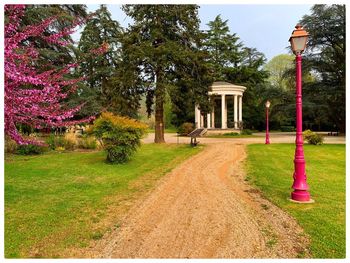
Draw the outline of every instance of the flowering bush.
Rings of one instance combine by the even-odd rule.
[[[82,105],[74,108],[68,109],[60,103],[71,93],[75,91],[77,87],[77,83],[81,79],[69,79],[66,77],[77,64],[71,64],[62,69],[55,70],[51,69],[45,71],[45,65],[38,66],[40,54],[30,39],[39,38],[48,43],[52,43],[64,46],[69,43],[63,38],[72,33],[74,28],[79,22],[71,28],[69,27],[60,32],[56,32],[49,35],[42,34],[51,24],[55,22],[55,18],[50,18],[37,25],[20,26],[25,10],[25,5],[5,5],[5,23],[4,34],[5,38],[4,57],[5,85],[5,132],[8,136],[19,144],[40,144],[37,140],[23,137],[18,131],[15,125],[24,124],[39,129],[49,127],[60,127],[89,121],[93,118],[77,121],[72,121],[72,117],[81,109]],[[62,90],[68,90],[66,93]]]
[[[140,144],[140,140],[145,133],[148,126],[136,120],[124,117],[113,115],[112,113],[106,112],[96,119],[92,127],[90,127],[90,132],[94,134],[95,136],[100,142],[103,147],[107,152],[107,162],[114,163],[123,163],[129,160],[132,155],[137,149]]]

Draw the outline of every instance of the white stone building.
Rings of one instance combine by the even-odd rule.
[[[247,87],[232,84],[227,82],[223,82],[214,82],[212,85],[212,89],[209,93],[213,104],[214,104],[213,111],[205,116],[202,115],[197,104],[195,110],[195,124],[196,128],[219,129],[226,129],[239,130],[242,126],[242,100],[243,94]]]

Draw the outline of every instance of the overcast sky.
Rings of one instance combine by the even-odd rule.
[[[288,40],[297,22],[306,14],[310,14],[310,9],[312,5],[255,5],[251,4],[247,5],[218,5],[209,4],[205,5],[200,5],[199,11],[199,15],[201,22],[201,29],[207,29],[206,23],[215,19],[216,15],[221,14],[222,20],[227,20],[231,33],[236,33],[245,46],[257,48],[257,50],[265,54],[268,60],[279,54],[288,52],[286,48],[289,44]],[[131,21],[121,9],[121,5],[107,5],[108,8],[112,15],[113,19],[118,21],[125,28]],[[88,11],[95,11],[100,5],[88,5]],[[74,37],[77,41],[79,32],[77,32]]]

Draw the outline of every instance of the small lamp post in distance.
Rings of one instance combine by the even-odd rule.
[[[302,58],[301,53],[305,50],[308,37],[309,34],[306,32],[300,24],[297,24],[289,40],[290,41],[293,53],[296,55],[296,142],[295,140],[296,146],[294,160],[294,172],[293,177],[294,181],[292,187],[294,190],[291,194],[291,201],[301,203],[306,203],[315,202],[310,198],[309,187],[306,181],[305,161],[304,154],[303,146],[302,125],[302,71],[301,66]]]
[[[266,110],[266,129],[265,144],[270,144],[269,131],[269,109],[271,104],[269,100],[267,100],[265,104]]]

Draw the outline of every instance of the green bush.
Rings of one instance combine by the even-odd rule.
[[[46,143],[51,150],[54,150],[56,148],[56,144],[55,135],[51,134],[50,135],[48,138],[47,136]]]
[[[46,151],[47,151],[47,147],[43,146],[36,145],[32,144],[29,144],[25,145],[18,145],[16,153],[20,155],[34,155],[41,154]]]
[[[222,135],[227,136],[237,136],[240,134],[236,132],[231,132],[229,133],[225,133]]]
[[[295,131],[295,127],[293,126],[281,126],[281,131],[284,132],[294,132]]]
[[[140,144],[141,137],[146,133],[147,126],[139,121],[124,117],[114,115],[108,112],[105,112],[96,120],[90,130],[101,143],[103,147],[107,152],[107,162],[114,163],[123,163],[129,160]]]
[[[51,134],[46,140],[46,142],[51,150],[54,150],[60,147],[60,148],[64,148],[66,150],[73,150],[75,147],[75,142],[69,139],[65,138],[65,136],[56,136],[53,134]]]
[[[307,131],[306,129],[303,133],[303,139],[305,140],[309,140],[310,137],[314,134],[316,133],[312,132],[309,128]]]
[[[324,141],[324,140],[323,136],[318,134],[315,134],[311,136],[308,141],[309,144],[318,145],[322,145]]]
[[[96,139],[90,136],[83,136],[77,140],[77,147],[81,149],[95,149],[97,148],[97,144]]]
[[[309,144],[316,145],[321,145],[323,144],[324,138],[323,136],[311,131],[312,130],[305,130],[303,133],[303,139],[307,141]]]
[[[253,131],[252,133],[252,130],[248,129],[244,129],[241,131],[241,135],[252,135]]]
[[[186,122],[182,124],[178,129],[178,133],[182,136],[186,136],[191,132],[194,130],[194,126],[193,123]]]

